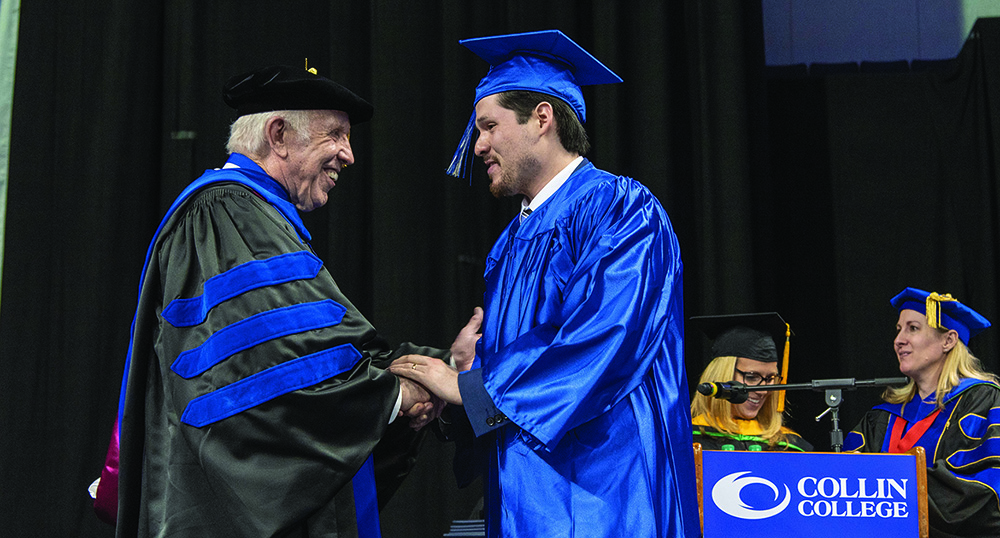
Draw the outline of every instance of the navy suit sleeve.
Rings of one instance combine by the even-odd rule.
[[[484,386],[481,367],[460,374],[458,378],[459,391],[462,397],[464,408],[474,432],[477,437],[507,424],[508,419],[497,407]]]

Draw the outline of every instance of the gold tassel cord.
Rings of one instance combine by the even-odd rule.
[[[941,326],[941,315],[940,302],[948,301],[959,302],[949,294],[939,294],[936,292],[931,292],[926,299],[926,304],[925,313],[927,321],[929,327],[947,329],[949,328]]]
[[[789,354],[790,352],[790,325],[786,322],[785,344],[783,352],[783,357],[781,373],[783,377],[782,383],[788,383]],[[777,409],[779,413],[784,413],[785,395],[786,391],[782,390],[778,392],[778,402]]]

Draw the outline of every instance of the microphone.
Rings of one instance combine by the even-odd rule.
[[[727,400],[735,404],[739,404],[745,402],[748,398],[747,386],[740,383],[723,382],[721,383],[707,383],[702,383],[697,386],[697,391],[701,394],[708,396]]]

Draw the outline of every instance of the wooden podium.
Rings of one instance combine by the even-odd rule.
[[[929,537],[925,449],[917,447],[905,454],[815,453],[702,451],[700,443],[694,443],[698,503],[703,534],[708,538],[721,533],[720,529],[747,529],[747,535],[780,536],[843,536],[847,533],[863,531],[860,535],[907,536]],[[743,487],[756,487],[764,492],[764,501],[780,501],[782,485],[785,493],[783,503],[763,510],[747,505],[741,497]],[[796,525],[809,527],[808,531],[791,531]],[[908,490],[911,478],[916,486],[911,495]],[[706,476],[711,481],[708,493],[705,484]]]

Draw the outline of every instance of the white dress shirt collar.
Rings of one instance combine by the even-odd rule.
[[[585,158],[582,156],[578,156],[547,183],[532,200],[529,204],[522,198],[521,219],[522,221],[540,206],[560,188]]]

